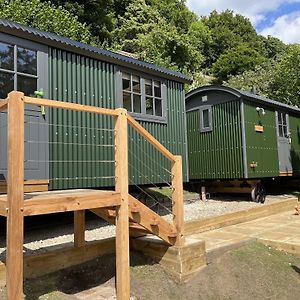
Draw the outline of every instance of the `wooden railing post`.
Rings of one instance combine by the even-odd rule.
[[[24,228],[23,206],[24,202],[24,104],[23,100],[24,94],[15,91],[8,94],[8,151],[7,168],[8,172],[7,179],[7,197],[8,203],[7,226],[7,241],[6,264],[6,273],[7,295],[7,300],[18,300],[23,299],[23,250]]]
[[[172,182],[173,192],[172,196],[173,214],[173,222],[176,228],[177,232],[176,242],[175,245],[180,246],[184,244],[184,236],[183,232],[184,222],[184,214],[183,193],[183,189],[182,166],[182,160],[181,156],[177,155],[176,154],[174,162],[172,162],[172,170],[171,168],[172,176]]]
[[[130,297],[130,279],[129,246],[129,223],[128,200],[128,135],[127,112],[124,108],[117,109],[118,113],[115,124],[115,162],[116,160],[115,171],[116,181],[115,186],[115,190],[121,194],[121,205],[116,210],[116,280],[117,300],[128,300]]]

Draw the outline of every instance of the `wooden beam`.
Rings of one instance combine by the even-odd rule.
[[[172,164],[172,170],[171,168],[172,176],[172,180],[173,192],[172,196],[173,208],[173,222],[176,228],[177,234],[176,243],[174,244],[181,247],[184,243],[184,214],[183,193],[183,189],[182,166],[182,160],[181,156],[177,155],[176,154],[175,159],[175,160]]]
[[[0,111],[2,111],[6,109],[7,109],[8,101],[8,99],[4,99],[6,100],[0,100]]]
[[[12,91],[8,96],[8,155],[7,198],[8,203],[7,226],[7,249],[6,256],[7,300],[18,300],[23,299],[23,251],[24,229],[23,207],[24,201],[24,110],[23,93]]]
[[[157,214],[152,210],[135,198],[129,194],[129,208],[130,206],[129,218],[133,221],[139,224],[147,230],[152,233],[156,235],[169,244],[172,245],[175,243],[175,239],[177,235],[176,227],[168,222]],[[131,209],[133,206],[135,210],[138,210],[138,212],[132,212]]]
[[[85,246],[85,210],[74,211],[74,246],[77,247],[81,247]]]
[[[7,199],[4,199],[0,198],[0,215],[3,216],[7,216],[8,209],[7,204]]]
[[[116,110],[118,113],[115,124],[115,162],[116,160],[115,171],[116,181],[115,186],[116,192],[121,193],[121,205],[116,210],[116,282],[117,300],[129,300],[130,296],[130,273],[129,250],[129,227],[128,204],[128,139],[127,116],[127,111],[121,108]]]
[[[138,131],[140,135],[141,135],[149,142],[160,152],[171,161],[174,162],[175,160],[175,156],[164,146],[154,137],[143,127],[138,123],[135,119],[128,115],[128,121],[130,125]]]
[[[62,212],[71,211],[76,211],[80,210],[97,208],[101,207],[116,206],[120,205],[121,201],[121,197],[119,193],[111,192],[106,192],[98,191],[100,192],[88,193],[78,193],[70,194],[66,193],[56,194],[43,194],[38,196],[34,196],[30,199],[25,200],[24,205],[24,216],[29,216],[45,214]]]
[[[36,98],[29,97],[25,97],[24,100],[25,103],[28,104],[40,106],[44,106],[58,108],[72,110],[86,112],[99,114],[106,115],[117,116],[118,114],[115,110],[111,109],[101,108],[98,107],[79,104],[53,100]]]

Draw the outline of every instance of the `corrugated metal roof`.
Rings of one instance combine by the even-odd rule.
[[[258,102],[263,102],[270,105],[280,107],[300,113],[300,109],[296,106],[289,105],[275,100],[266,98],[253,93],[240,90],[234,88],[221,85],[208,85],[210,86],[205,86],[195,89],[191,91],[186,94],[186,100],[187,100],[192,96],[200,92],[211,91],[216,90],[223,91],[231,93],[240,98],[244,97],[245,98],[250,101]]]
[[[191,83],[192,79],[184,74],[149,63],[130,57],[99,48],[79,42],[51,33],[43,31],[23,25],[18,23],[3,19],[0,19],[0,32],[2,32],[14,35],[44,44],[76,52],[89,56],[93,53],[93,57],[97,56],[99,59],[119,65],[127,66],[136,69],[142,70],[145,72],[155,73],[158,75],[173,79],[174,80],[185,83]]]

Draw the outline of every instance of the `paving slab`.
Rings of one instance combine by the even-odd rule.
[[[279,249],[287,251],[300,256],[300,216],[295,214],[293,210],[262,218],[242,223],[208,231],[192,235],[190,237],[204,240],[206,243],[206,252],[216,251],[219,248],[228,248],[228,246],[241,243],[251,239],[255,239],[262,242],[276,247],[276,244]]]

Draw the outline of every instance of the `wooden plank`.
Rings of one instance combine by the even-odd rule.
[[[6,100],[0,100],[0,111],[2,111],[6,109],[7,109],[8,103],[8,99],[4,99]]]
[[[112,192],[110,193],[98,193],[94,192],[96,193],[78,194],[74,193],[73,195],[67,194],[59,194],[55,195],[47,194],[40,196],[34,196],[30,199],[24,201],[24,216],[29,216],[45,214],[70,211],[75,211],[95,208],[112,206],[116,206],[120,205],[121,201],[120,194]]]
[[[24,200],[24,104],[23,100],[24,94],[19,92],[14,91],[8,94],[8,108],[8,172],[7,179],[8,191],[7,196],[8,204],[7,227],[7,246],[6,259],[7,297],[8,300],[18,300],[23,299],[23,254],[24,224],[23,212],[22,211]]]
[[[176,154],[175,159],[175,160],[172,164],[172,169],[171,169],[173,180],[172,178],[173,195],[172,193],[173,211],[173,222],[176,228],[177,234],[176,242],[175,245],[180,246],[184,244],[184,214],[183,193],[183,189],[182,166],[182,160],[181,156],[177,155]]]
[[[292,210],[294,206],[298,203],[297,198],[291,198],[286,200],[276,202],[269,204],[264,204],[263,206],[255,207],[241,211],[234,212],[212,217],[205,218],[200,220],[196,220],[185,222],[185,232],[186,236],[203,232],[210,230],[216,229],[249,221],[259,218],[283,212]]]
[[[127,111],[124,109],[117,109],[118,115],[115,124],[115,162],[116,160],[115,171],[116,181],[115,186],[116,192],[121,193],[121,205],[116,210],[116,282],[117,300],[128,300],[130,297],[130,273],[129,250],[129,227],[128,204],[128,139],[127,116]]]
[[[74,246],[77,247],[83,247],[85,244],[85,210],[74,211]]]
[[[7,199],[0,199],[0,215],[3,216],[7,216],[7,210],[8,212],[7,203]]]
[[[164,146],[154,137],[132,117],[128,115],[128,121],[132,127],[136,129],[139,133],[141,135],[149,142],[159,151],[166,157],[171,161],[174,162],[175,160],[175,156]]]
[[[29,97],[25,97],[24,99],[24,103],[34,105],[51,107],[65,109],[71,110],[78,111],[93,113],[105,115],[116,116],[119,114],[115,110],[111,109],[101,108],[98,107],[79,104],[67,102],[53,100],[36,98]]]

